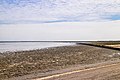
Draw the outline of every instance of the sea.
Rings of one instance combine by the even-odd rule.
[[[75,45],[75,43],[63,42],[32,42],[26,41],[28,42],[24,41],[26,42],[20,42],[14,41],[16,42],[13,41],[11,42],[0,42],[0,51],[1,53],[8,52],[21,51],[32,50],[46,48],[53,47],[66,46]]]

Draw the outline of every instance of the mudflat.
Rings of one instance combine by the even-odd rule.
[[[84,45],[76,45],[72,46],[67,46],[51,48],[41,49],[28,51],[10,52],[4,53],[0,53],[0,79],[9,79],[15,77],[16,77],[17,80],[17,77],[19,77],[19,80],[21,76],[21,80],[22,80],[22,76],[33,74],[37,74],[39,73],[46,74],[46,72],[49,72],[58,70],[65,69],[69,68],[74,65],[80,65],[85,66],[87,65],[100,63],[110,61],[119,61],[120,59],[120,54],[119,56],[120,51],[108,49],[96,47]],[[35,75],[31,77],[29,76],[25,78],[30,78],[35,77]],[[42,77],[45,75],[41,76]]]

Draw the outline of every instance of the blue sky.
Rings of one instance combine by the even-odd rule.
[[[0,0],[0,24],[9,23],[36,23],[61,22],[76,22],[93,21],[107,21],[120,20],[120,0],[85,0]]]

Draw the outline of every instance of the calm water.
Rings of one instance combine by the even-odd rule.
[[[0,43],[0,52],[12,51],[10,52],[15,51],[31,50],[38,49],[51,47],[64,46],[70,45],[74,45],[74,43],[64,43],[60,42],[62,43],[58,42],[8,42],[4,43]]]

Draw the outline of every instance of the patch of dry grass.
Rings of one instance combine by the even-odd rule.
[[[114,56],[110,57],[109,55],[112,55],[114,53],[119,53],[119,51],[112,50],[100,48],[90,46],[80,45],[75,45],[77,46],[72,46],[60,47],[45,49],[36,50],[26,51],[13,52],[7,53],[1,53],[0,56],[0,78],[3,79],[13,77],[23,76],[24,75],[33,73],[38,71],[40,72],[44,72],[54,70],[60,69],[68,67],[72,65],[81,64],[83,65],[96,63],[115,59],[119,59],[120,57],[119,55],[118,57]]]

